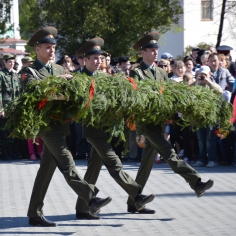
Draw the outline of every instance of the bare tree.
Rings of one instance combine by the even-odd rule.
[[[223,28],[224,21],[226,10],[226,4],[227,0],[223,0],[221,12],[220,21],[219,30],[217,38],[216,48],[220,46],[222,36]]]

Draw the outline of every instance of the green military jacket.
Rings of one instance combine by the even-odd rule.
[[[107,137],[107,135],[103,129],[99,129],[92,127],[94,126],[89,126],[83,125],[82,130],[82,134],[83,138],[92,137]],[[84,73],[89,76],[92,76],[91,70],[90,72],[86,67],[87,66],[85,66],[82,71],[81,73]]]
[[[22,90],[25,91],[26,87],[27,84],[31,81],[35,79],[42,79],[42,80],[51,75],[43,65],[36,59],[33,64],[28,67],[23,68],[21,72],[21,78],[22,86]],[[64,69],[62,66],[56,64],[52,64],[52,74],[56,76],[65,74]],[[37,77],[34,76],[29,68],[29,67],[34,70],[35,73]]]
[[[167,72],[162,69],[156,66],[155,67],[155,71],[154,75],[147,65],[142,61],[139,66],[130,71],[130,77],[134,78],[138,78],[139,80],[148,79],[152,79],[160,81],[169,79],[168,78]],[[136,125],[136,131],[139,135],[142,134],[143,130],[143,125],[137,124]],[[147,126],[152,126],[152,124],[151,124]]]
[[[8,71],[8,69],[4,68],[4,69],[0,71],[0,112],[2,112],[6,105],[11,103],[14,99],[20,95],[21,91],[21,87],[19,78],[17,73]]]
[[[45,67],[36,59],[32,65],[30,65],[30,68],[34,70],[35,74],[35,76],[32,72],[28,67],[23,68],[21,74],[21,78],[23,91],[27,90],[26,87],[28,83],[35,79],[39,79],[42,80],[46,78],[51,75]],[[62,66],[56,64],[52,64],[52,74],[56,76],[63,75],[65,74],[64,69]],[[57,124],[57,128],[62,130],[63,135],[66,136],[70,134],[69,130],[69,126],[68,123],[66,123],[62,125],[61,124]]]
[[[153,74],[147,65],[142,61],[139,66],[130,71],[130,77],[135,78],[136,76],[139,80],[146,79],[153,79],[161,81],[162,80],[167,80],[168,78],[167,73],[162,69],[156,66],[155,67],[155,72],[154,76]]]

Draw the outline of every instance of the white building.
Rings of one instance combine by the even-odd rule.
[[[22,58],[29,53],[25,53],[25,46],[27,41],[21,39],[20,35],[19,20],[19,7],[18,0],[12,0],[12,4],[8,25],[13,25],[13,29],[5,33],[5,35],[0,35],[0,38],[7,38],[4,42],[0,44],[0,57],[1,57],[5,54],[10,53],[16,55],[16,60],[19,64],[19,69],[21,66],[21,58]]]
[[[217,38],[219,27],[220,21],[220,17],[222,5],[223,0],[181,0],[181,4],[183,9],[183,14],[179,22],[181,28],[182,26],[183,31],[178,33],[172,32],[174,31],[169,31],[163,35],[160,41],[159,55],[165,52],[169,52],[175,57],[183,54],[186,47],[190,45],[195,46],[199,43],[204,42],[213,46],[215,46],[217,42]],[[224,22],[223,35],[221,42],[221,45],[226,45],[230,46],[235,49],[230,53],[235,61],[236,58],[236,41],[234,38],[234,27],[236,30],[236,17],[228,11],[228,14],[226,14]],[[227,1],[227,8],[231,9],[229,4],[234,5],[236,2],[235,0],[231,1]]]

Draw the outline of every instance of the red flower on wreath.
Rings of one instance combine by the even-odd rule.
[[[213,132],[215,133],[213,134],[218,135],[219,131],[220,130],[217,130]]]
[[[43,106],[44,107],[48,100],[46,99],[44,99],[39,103],[38,108],[40,110],[42,110]]]
[[[229,130],[225,130],[220,128],[215,131],[214,132],[215,135],[222,139],[226,138],[229,134]]]
[[[137,86],[133,78],[127,78],[133,85],[133,89],[136,90],[137,88]]]

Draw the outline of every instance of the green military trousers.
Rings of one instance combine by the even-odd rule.
[[[65,139],[59,125],[54,125],[50,131],[44,132],[40,134],[40,135],[44,142],[43,158],[42,158],[38,172],[35,181],[32,193],[28,211],[28,217],[36,217],[42,214],[43,203],[45,195],[54,172],[57,166],[63,175],[68,184],[84,201],[87,206],[92,198],[97,194],[99,190],[95,186],[84,181],[82,177],[77,172],[73,158],[66,144]]]
[[[142,186],[142,190],[143,189],[148,179],[154,163],[155,156],[158,152],[168,163],[174,172],[178,174],[184,178],[189,184],[192,189],[194,189],[198,181],[201,180],[200,175],[189,165],[184,161],[179,159],[175,151],[171,145],[164,139],[162,132],[162,125],[150,125],[142,126],[141,130],[146,139],[146,143],[147,143],[142,155],[142,159],[140,165],[135,181]],[[127,203],[129,205],[134,206],[134,201],[129,197]]]
[[[91,143],[92,147],[88,164],[87,170],[85,174],[84,178],[87,182],[91,184],[95,184],[98,178],[102,165],[103,164],[105,165],[113,179],[126,191],[133,201],[136,195],[142,191],[141,186],[136,183],[128,174],[123,171],[123,167],[121,162],[119,158],[115,153],[111,146],[108,142],[108,137],[87,137],[87,141]],[[88,207],[82,199],[79,196],[76,205],[76,211],[85,213],[89,211]]]

